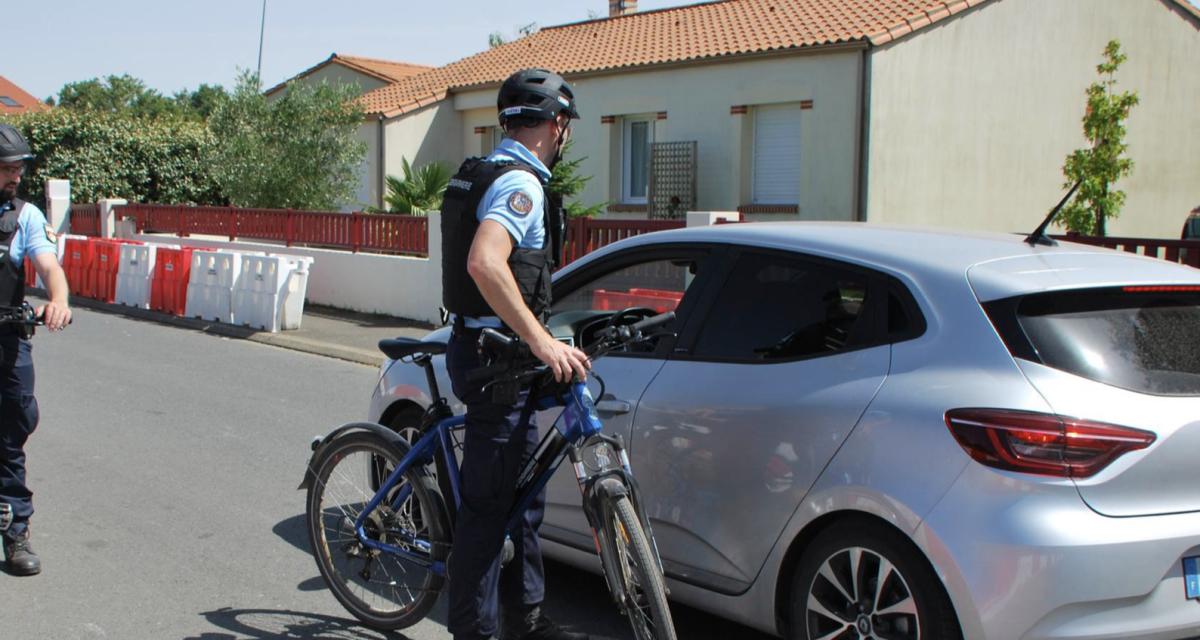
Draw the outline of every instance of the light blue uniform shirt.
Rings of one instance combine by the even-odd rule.
[[[541,182],[527,171],[513,170],[502,175],[494,181],[484,193],[476,212],[478,221],[494,220],[507,230],[518,248],[529,249],[538,249],[544,246],[546,235],[544,224],[544,192]],[[534,153],[517,141],[505,138],[487,158],[490,161],[519,161],[532,167],[544,180],[549,180],[551,172]],[[482,318],[464,317],[464,323],[468,328],[501,327],[502,323],[497,316],[487,316]]]
[[[20,213],[18,220],[18,227],[12,239],[10,257],[15,264],[20,265],[26,255],[31,257],[50,252],[56,252],[56,245],[50,242],[46,235],[47,220],[43,212],[37,207],[30,203],[26,203]],[[10,201],[0,205],[0,216],[12,209],[14,204]]]

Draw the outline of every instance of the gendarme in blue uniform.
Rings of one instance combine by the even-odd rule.
[[[8,534],[15,535],[24,530],[33,511],[32,493],[26,485],[24,444],[36,428],[39,417],[38,405],[34,393],[34,371],[30,341],[20,337],[8,326],[0,331],[0,501],[11,505],[13,521]],[[46,234],[46,217],[36,206],[25,202],[18,216],[18,225],[13,235],[9,255],[14,265],[19,267],[26,256],[33,257],[57,250]],[[0,216],[13,209],[14,203],[10,201],[0,204]]]
[[[518,248],[539,249],[545,245],[546,231],[544,227],[543,209],[545,196],[541,182],[527,171],[510,171],[499,176],[485,192],[477,208],[476,217],[481,223],[485,220],[494,220],[506,229]],[[545,180],[549,180],[551,173],[536,155],[519,142],[506,137],[486,159],[490,161],[518,161],[530,166]],[[502,323],[497,316],[486,316],[481,318],[465,317],[464,322],[468,328],[501,327]]]

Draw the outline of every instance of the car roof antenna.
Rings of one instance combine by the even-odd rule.
[[[1040,244],[1050,246],[1058,245],[1056,241],[1046,235],[1045,231],[1057,214],[1071,198],[1083,180],[1079,179],[1071,188],[1058,204],[1053,208],[1042,222],[1031,234],[1026,237],[1024,241],[1032,245]]]

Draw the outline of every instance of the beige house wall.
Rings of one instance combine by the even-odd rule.
[[[1118,72],[1118,90],[1136,90],[1141,100],[1127,121],[1128,154],[1135,162],[1133,174],[1117,184],[1128,196],[1120,218],[1109,223],[1109,235],[1177,238],[1186,213],[1200,202],[1200,77],[1200,34],[1195,19],[1167,0],[997,0],[873,51],[869,58],[869,99],[867,219],[873,222],[925,224],[1006,231],[1031,231],[1065,192],[1061,169],[1068,153],[1087,144],[1082,132],[1086,87],[1098,78],[1095,68],[1109,39],[1118,39],[1129,59]]]
[[[856,193],[858,86],[860,51],[841,50],[809,55],[771,56],[709,65],[690,64],[656,70],[572,78],[582,117],[574,126],[572,157],[587,157],[580,167],[583,174],[593,176],[580,198],[585,204],[620,200],[621,116],[666,113],[666,120],[655,120],[655,141],[698,141],[697,210],[729,210],[748,203],[749,161],[753,106],[813,101],[813,108],[802,111],[799,217],[810,219],[853,220]],[[456,94],[454,104],[462,113],[463,156],[481,153],[483,134],[474,134],[474,128],[495,125],[495,87]],[[731,115],[733,105],[749,105],[750,114]],[[617,116],[613,124],[601,124],[601,116]]]

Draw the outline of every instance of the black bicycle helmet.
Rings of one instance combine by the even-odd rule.
[[[15,128],[7,124],[0,124],[0,162],[13,162],[30,160],[34,158],[30,147],[26,141]]]
[[[500,124],[504,125],[509,119],[519,117],[546,120],[554,119],[560,113],[566,113],[572,120],[580,117],[576,107],[573,89],[560,75],[545,69],[525,69],[515,73],[505,80],[499,91],[497,102]]]

